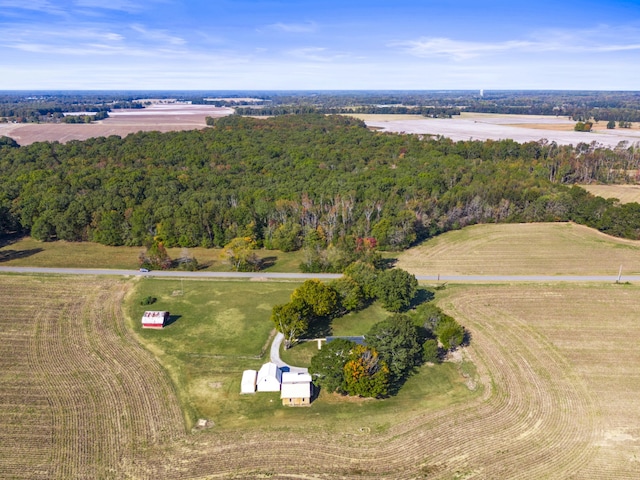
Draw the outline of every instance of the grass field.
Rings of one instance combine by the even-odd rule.
[[[633,202],[640,203],[640,185],[579,185],[583,188],[594,195],[606,198],[614,198],[620,200],[621,203],[631,203]]]
[[[640,334],[640,287],[629,285],[533,285],[453,286],[438,292],[437,303],[469,329],[473,343],[459,355],[461,362],[423,368],[408,381],[398,396],[387,400],[345,400],[322,393],[310,408],[293,409],[281,406],[277,394],[239,396],[239,371],[248,366],[256,367],[269,330],[267,305],[286,299],[296,283],[196,281],[183,282],[159,279],[121,281],[94,278],[0,275],[0,301],[11,314],[0,319],[0,439],[4,447],[0,462],[0,478],[440,478],[566,478],[635,479],[640,455],[640,413],[636,405],[640,390],[638,338]],[[153,308],[169,308],[176,317],[164,331],[138,329],[139,297],[153,294],[159,299]],[[195,433],[186,432],[178,400],[195,399],[187,410],[202,409],[215,426]],[[131,320],[127,323],[122,308],[124,295]]]
[[[584,226],[568,223],[536,223],[532,224],[497,224],[477,225],[446,233],[399,254],[397,266],[415,274],[434,275],[606,275],[616,276],[622,264],[624,274],[640,274],[640,242],[611,237]]]
[[[170,373],[185,406],[190,427],[199,416],[215,421],[218,430],[230,430],[241,428],[275,427],[284,415],[307,415],[294,413],[287,407],[281,408],[278,394],[268,395],[239,396],[241,375],[244,369],[257,369],[269,359],[268,347],[272,325],[270,319],[271,307],[277,303],[287,303],[291,293],[299,284],[294,282],[208,281],[181,281],[160,279],[145,279],[138,282],[134,291],[128,298],[127,309],[132,320],[131,328],[139,335],[141,342],[151,350]],[[376,304],[369,309],[334,320],[333,333],[337,335],[365,334],[374,323],[389,315]],[[379,415],[393,418],[397,415],[391,407],[379,407],[380,402],[366,402],[353,411],[352,402],[348,402],[346,407],[332,400],[327,394],[314,403],[314,412],[326,411],[328,415],[335,408],[344,410],[343,415],[356,422],[371,414],[371,407]],[[464,396],[464,389],[456,386],[456,370],[447,365],[436,368],[444,383],[425,389],[416,382],[416,389],[423,394],[435,397],[440,396],[439,389],[454,397]],[[149,308],[168,311],[180,317],[162,331],[141,329],[138,321],[144,310]],[[316,341],[298,344],[283,356],[296,366],[307,366],[311,356],[318,350]],[[325,430],[332,427],[330,415],[327,422],[317,418],[305,428]],[[140,305],[140,299],[151,295],[159,300],[150,307]],[[417,395],[416,391],[407,390],[396,402],[402,403],[404,396]]]
[[[24,237],[6,241],[0,248],[0,264],[7,266],[23,266],[69,268],[93,268],[138,269],[138,257],[145,247],[128,247],[124,246],[114,247],[88,242],[68,242],[64,241],[48,242],[41,242],[28,237]],[[298,266],[302,259],[302,251],[287,253],[269,250],[256,250],[258,256],[268,261],[269,265],[264,271],[273,272],[294,272],[299,270]],[[225,259],[222,249],[188,248],[189,254],[197,259],[205,271],[231,271],[230,265]],[[167,248],[170,257],[177,260],[182,254],[182,248]]]
[[[157,279],[142,279],[128,298],[126,309],[133,322],[130,326],[138,335],[142,343],[152,351],[169,372],[176,385],[186,412],[189,428],[200,417],[214,419],[219,428],[232,428],[241,425],[255,426],[274,411],[264,410],[260,405],[265,402],[265,397],[255,396],[240,398],[238,394],[243,369],[257,369],[269,359],[268,344],[272,327],[270,320],[271,309],[274,304],[287,302],[291,293],[299,284],[291,282],[209,281],[188,281]],[[168,310],[172,315],[171,324],[162,331],[142,329],[139,321],[144,311],[149,310]],[[150,306],[140,305],[140,300],[148,296],[157,297],[157,302]]]

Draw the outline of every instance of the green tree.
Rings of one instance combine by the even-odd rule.
[[[386,309],[393,312],[399,312],[409,307],[417,292],[418,284],[415,276],[401,269],[392,269],[381,272],[377,277],[375,290],[377,297]]]
[[[0,148],[4,147],[17,148],[19,147],[19,145],[13,138],[5,136],[0,136]]]
[[[158,238],[155,238],[147,248],[145,252],[140,252],[139,259],[140,266],[146,268],[161,269],[165,270],[170,268],[173,262],[167,252],[163,242]]]
[[[35,220],[31,229],[31,235],[34,239],[45,242],[51,241],[55,236],[55,228],[53,224],[49,219],[49,215],[45,213],[37,218]]]
[[[285,349],[289,349],[308,329],[309,326],[307,306],[301,302],[294,301],[286,304],[275,305],[272,310],[271,319],[276,329],[284,335],[284,342]]]
[[[574,127],[574,131],[583,132],[590,132],[592,128],[593,124],[590,122],[586,122],[578,121]]]
[[[376,283],[378,272],[375,267],[370,264],[358,261],[351,264],[344,272],[344,276],[353,279],[360,287],[364,295],[365,299],[372,299],[376,297]]]
[[[378,398],[387,395],[388,391],[390,378],[389,369],[385,362],[379,356],[375,349],[361,345],[356,345],[349,354],[349,358],[344,367],[344,390],[348,395],[366,397],[371,397]]]
[[[437,340],[435,339],[428,339],[423,343],[422,350],[422,358],[423,362],[436,363],[440,363],[441,359],[441,355]]]
[[[460,325],[452,318],[447,316],[438,323],[434,331],[443,347],[446,350],[454,349],[461,345],[464,340],[464,328]]]
[[[364,306],[365,298],[362,289],[358,283],[350,277],[344,276],[333,281],[330,285],[338,294],[339,303],[345,312],[355,311],[360,309]]]
[[[272,243],[273,247],[284,252],[288,252],[297,250],[300,248],[302,241],[301,235],[302,229],[299,224],[289,221],[281,225],[273,232]]]
[[[345,393],[344,388],[344,368],[350,356],[350,352],[355,348],[356,344],[346,339],[336,339],[325,344],[320,351],[312,357],[309,368],[309,372],[312,376],[314,380],[314,384],[324,389],[328,392],[334,392]]]
[[[613,120],[609,120],[606,126],[607,129],[615,129],[616,125],[615,121]]]
[[[104,245],[117,246],[124,244],[122,227],[124,223],[124,219],[121,213],[115,210],[111,210],[109,211],[98,213],[95,223],[96,227],[93,233],[93,240]]]
[[[377,351],[381,358],[386,363],[394,380],[402,379],[410,372],[412,368],[420,364],[422,360],[422,349],[418,329],[408,315],[396,314],[375,324],[365,336],[366,344]]]
[[[257,243],[250,237],[236,237],[224,246],[224,253],[235,271],[257,271],[260,267],[260,260],[254,251],[257,247]]]
[[[329,285],[327,285],[316,279],[311,279],[306,281],[292,293],[291,300],[302,302],[308,306],[310,310],[315,316],[320,317],[330,316],[336,313],[338,302],[338,296],[336,290]]]

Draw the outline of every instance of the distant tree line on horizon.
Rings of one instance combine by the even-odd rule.
[[[84,111],[109,111],[120,108],[144,108],[143,104],[135,100],[150,98],[173,98],[199,104],[235,107],[242,115],[272,115],[314,113],[375,113],[398,114],[415,113],[431,117],[448,117],[465,112],[566,116],[578,121],[592,121],[640,122],[640,92],[571,91],[484,91],[454,90],[448,91],[249,91],[213,91],[119,92],[115,91],[95,92],[36,92],[30,93],[0,92],[0,121],[34,122],[58,122],[63,112]]]
[[[122,138],[114,136],[65,143],[41,142],[21,147],[6,137],[0,138],[0,234],[18,232],[42,240],[92,241],[107,245],[147,245],[158,239],[167,247],[223,247],[236,238],[251,238],[257,246],[286,251],[304,249],[304,267],[309,271],[339,271],[373,246],[373,250],[401,250],[432,236],[476,223],[504,222],[574,221],[620,237],[640,239],[640,206],[592,196],[574,183],[635,181],[640,165],[640,150],[622,145],[615,150],[582,143],[574,147],[543,141],[520,144],[513,141],[453,141],[449,139],[371,132],[361,121],[348,117],[311,114],[260,119],[232,116],[217,120],[214,127],[202,130],[166,133],[142,132]]]

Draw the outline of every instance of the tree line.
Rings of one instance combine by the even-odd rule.
[[[468,340],[466,330],[454,320],[428,301],[433,296],[424,290],[427,298],[418,298],[418,283],[415,277],[404,270],[377,268],[368,262],[358,261],[349,266],[342,277],[329,283],[324,283],[318,280],[307,280],[292,293],[289,303],[273,306],[271,317],[274,327],[284,335],[285,349],[292,348],[300,339],[331,335],[331,320],[347,313],[363,309],[376,300],[393,315],[371,327],[364,337],[364,342],[360,345],[349,339],[339,338],[327,343],[312,359],[309,370],[317,386],[331,392],[364,397],[382,397],[396,393],[415,368],[426,362],[439,363],[446,352],[458,347]]]
[[[166,247],[223,247],[236,238],[251,238],[257,246],[286,251],[304,249],[308,271],[339,270],[353,261],[353,254],[368,255],[372,250],[400,250],[437,234],[476,223],[497,222],[576,221],[611,234],[636,239],[640,237],[640,206],[594,197],[572,183],[634,181],[640,166],[640,152],[633,147],[601,148],[596,143],[563,146],[544,141],[520,144],[510,140],[480,142],[372,132],[354,118],[312,114],[258,119],[233,116],[217,120],[214,127],[205,130],[167,133],[142,132],[122,138],[115,136],[68,142],[41,142],[21,147],[9,138],[0,139],[0,233],[18,232],[42,240],[92,241],[108,245],[144,245],[159,238]]]

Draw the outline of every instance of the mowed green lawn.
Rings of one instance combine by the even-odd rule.
[[[495,224],[475,225],[441,235],[399,254],[397,266],[418,275],[617,275],[621,265],[625,274],[640,274],[640,241],[627,240],[609,236],[587,227],[571,223],[532,223],[528,224]]]
[[[68,242],[64,241],[48,242],[41,242],[28,237],[23,237],[7,243],[0,247],[0,265],[7,266],[22,266],[64,268],[100,268],[123,269],[137,269],[139,265],[138,258],[140,253],[144,251],[144,247],[128,247],[124,246],[112,247],[90,242]],[[302,258],[302,252],[293,252],[287,253],[269,250],[256,250],[257,255],[267,263],[264,271],[273,272],[297,272]],[[189,255],[196,258],[204,271],[231,271],[230,265],[226,260],[222,249],[188,248]],[[169,255],[172,259],[179,259],[183,253],[183,248],[167,248]]]
[[[383,400],[350,399],[322,392],[310,408],[292,408],[282,406],[278,393],[258,393],[254,395],[239,395],[242,370],[256,369],[269,360],[269,342],[271,330],[270,311],[274,304],[288,302],[291,292],[300,284],[295,282],[210,281],[174,280],[149,278],[139,280],[132,294],[128,297],[126,307],[134,331],[146,347],[151,350],[167,370],[176,385],[190,427],[199,417],[214,421],[217,429],[262,428],[279,428],[284,420],[292,428],[346,431],[363,428],[380,430],[427,409],[438,408],[468,399],[478,394],[466,387],[458,365],[450,364],[422,367],[407,382],[396,397]],[[334,335],[365,334],[370,326],[388,314],[375,305],[357,314],[336,320]],[[172,323],[163,330],[142,329],[140,320],[144,310],[169,310],[172,316]],[[297,363],[303,366],[317,350],[316,342],[302,343],[290,350]],[[158,301],[150,306],[140,305],[140,301],[147,296],[157,297]]]

